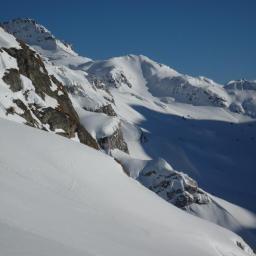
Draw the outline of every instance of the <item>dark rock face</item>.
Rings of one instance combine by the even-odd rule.
[[[100,147],[108,153],[112,149],[118,149],[124,152],[129,153],[127,144],[126,143],[123,137],[122,131],[121,129],[121,125],[119,125],[119,127],[111,136],[98,139],[98,144],[99,142]]]
[[[20,77],[19,71],[16,69],[9,69],[8,72],[5,73],[3,77],[4,82],[9,85],[11,90],[14,92],[20,91],[23,87],[22,88],[22,83]]]
[[[40,124],[33,118],[32,113],[28,107],[19,99],[14,99],[13,101],[18,107],[24,111],[20,116],[24,118],[26,120],[26,124],[32,127],[40,128]]]
[[[204,191],[199,188],[197,182],[184,173],[172,170],[170,166],[163,159],[159,159],[148,164],[139,174],[138,181],[151,190],[157,194],[165,200],[171,203],[180,208],[184,209],[188,208],[192,204],[206,204],[210,202],[210,198],[208,196]]]
[[[43,100],[49,97],[57,101],[57,106],[54,108],[50,106],[40,106],[36,103],[32,104],[27,102],[26,103],[19,99],[12,100],[19,108],[23,110],[22,114],[17,114],[23,117],[28,125],[42,129],[46,128],[47,124],[51,131],[60,130],[55,132],[68,138],[72,138],[77,135],[81,143],[83,143],[97,149],[99,148],[97,143],[80,123],[79,118],[73,106],[65,88],[54,76],[49,76],[44,64],[39,55],[38,55],[25,44],[20,41],[21,49],[12,48],[4,49],[6,52],[17,60],[19,70],[13,69],[9,69],[4,76],[3,79],[13,92],[21,91],[23,88],[20,75],[22,75],[30,79],[35,89],[36,94]],[[27,99],[28,91],[23,92],[24,98]],[[9,108],[8,114],[14,114]]]
[[[5,49],[6,52],[13,57],[16,58],[19,69],[19,73],[29,78],[32,82],[35,87],[36,93],[43,99],[45,99],[45,94],[46,94],[52,97],[57,96],[57,92],[53,92],[51,89],[51,82],[48,74],[42,61],[40,57],[26,45],[24,43],[20,43],[22,47],[22,49],[18,49],[14,48]]]

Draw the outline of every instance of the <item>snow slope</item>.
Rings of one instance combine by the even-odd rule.
[[[83,145],[69,140],[62,137],[0,119],[0,139],[6,150],[0,150],[0,202],[1,206],[0,215],[0,237],[1,253],[6,256],[13,255],[62,255],[119,255],[214,255],[248,255],[252,253],[249,248],[238,236],[229,231],[190,215],[167,203],[144,188],[132,179],[127,178],[122,169],[113,159],[102,153]]]
[[[8,33],[1,27],[0,28],[0,43],[1,47],[9,48],[12,47],[20,48],[19,44],[16,40],[14,36]]]

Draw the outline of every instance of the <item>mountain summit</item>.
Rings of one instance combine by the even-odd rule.
[[[35,46],[40,46],[42,49],[47,50],[51,50],[53,51],[57,49],[57,48],[61,48],[67,52],[75,54],[72,50],[70,45],[55,38],[51,32],[42,25],[38,24],[35,20],[27,18],[21,19],[23,18],[17,18],[19,19],[14,19],[10,21],[4,22],[0,24],[6,31],[14,35],[18,39],[28,43],[29,44]]]

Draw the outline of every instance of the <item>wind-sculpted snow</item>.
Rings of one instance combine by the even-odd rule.
[[[134,255],[148,256],[153,255],[165,256],[170,255],[221,255],[252,255],[252,251],[241,238],[229,231],[188,214],[167,203],[132,179],[127,178],[122,169],[113,159],[100,152],[62,137],[0,119],[0,139],[6,150],[0,150],[0,202],[1,206],[0,217],[0,237],[1,253],[6,256],[19,255],[33,256],[42,254],[46,256],[79,255],[103,255],[107,256]]]
[[[121,128],[121,123],[119,119],[115,116],[109,116],[103,113],[96,113],[83,110],[78,108],[77,112],[80,118],[82,124],[95,140],[97,140],[101,148],[109,154],[111,149],[119,149],[125,152],[128,152],[127,144],[124,140],[123,135]]]

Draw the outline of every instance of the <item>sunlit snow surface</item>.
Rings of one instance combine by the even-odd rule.
[[[250,255],[250,250],[238,236],[220,227],[188,214],[164,201],[123,173],[122,168],[113,159],[102,153],[80,144],[64,138],[8,121],[0,119],[0,140],[5,149],[0,151],[0,200],[1,204],[0,219],[0,240],[1,254],[7,256],[20,255],[24,256],[45,255],[49,256],[78,255],[142,255],[231,255]],[[236,245],[237,241],[245,247],[245,252]]]

